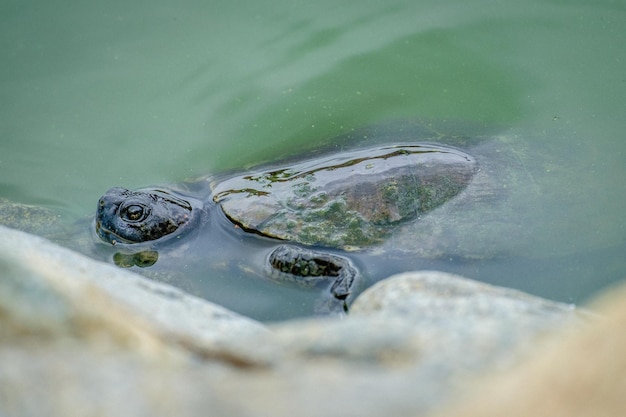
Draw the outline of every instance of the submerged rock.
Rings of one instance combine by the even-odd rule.
[[[4,225],[19,230],[40,235],[45,235],[57,231],[60,223],[60,216],[52,210],[42,207],[14,202],[4,198],[0,198],[0,225]]]

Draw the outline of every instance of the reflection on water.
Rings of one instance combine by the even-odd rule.
[[[502,148],[514,154],[527,183],[510,191],[528,227],[500,238],[524,242],[518,246],[519,261],[501,261],[502,268],[468,266],[458,269],[473,278],[502,283],[560,299],[577,301],[608,283],[626,276],[626,263],[622,262],[626,230],[623,208],[626,203],[625,124],[623,113],[626,95],[624,45],[626,41],[625,12],[618,2],[597,3],[542,1],[414,2],[409,0],[332,2],[279,1],[238,3],[223,1],[204,2],[189,0],[175,6],[157,0],[148,7],[115,0],[99,5],[71,0],[62,7],[50,2],[7,2],[0,17],[0,196],[62,211],[66,221],[91,214],[100,195],[112,186],[136,187],[176,182],[192,177],[310,153],[314,149],[347,146],[332,139],[364,126],[401,119],[469,120],[505,137]],[[229,285],[255,287],[254,281],[232,279]]]
[[[130,268],[136,266],[140,268],[144,268],[153,266],[157,262],[158,258],[158,251],[141,251],[136,253],[128,254],[117,252],[113,255],[113,262],[118,266],[124,268]]]

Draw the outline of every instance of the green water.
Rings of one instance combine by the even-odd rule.
[[[546,197],[531,207],[535,238],[524,255],[536,260],[538,252],[566,260],[546,267],[554,278],[548,289],[517,286],[558,299],[577,301],[626,275],[626,221],[623,214],[626,201],[626,7],[623,1],[386,1],[257,1],[107,2],[51,1],[25,2],[4,0],[0,8],[0,197],[55,208],[69,220],[91,215],[99,195],[114,185],[133,187],[178,181],[188,177],[238,168],[327,145],[333,137],[365,125],[415,118],[470,121],[526,142],[523,163]],[[536,272],[542,263],[529,262],[515,267]],[[571,264],[567,259],[590,259]]]

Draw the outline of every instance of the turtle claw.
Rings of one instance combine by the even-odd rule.
[[[341,300],[334,297],[321,297],[315,302],[314,309],[314,313],[320,315],[327,315],[331,314],[341,317],[345,316],[349,312],[348,304],[345,300]]]
[[[353,283],[355,275],[353,275],[345,274],[338,277],[334,282],[330,290],[333,295],[338,299],[343,300],[347,299],[351,292],[352,283]]]
[[[357,276],[357,270],[348,259],[340,256],[291,245],[280,245],[269,254],[268,261],[270,268],[270,276],[282,281],[291,281],[307,287],[315,287],[324,282],[332,281],[330,291],[334,298],[343,301],[343,311],[347,311],[346,301],[352,292],[352,288]]]

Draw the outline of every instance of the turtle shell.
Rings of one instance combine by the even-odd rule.
[[[347,249],[365,247],[383,242],[398,225],[413,220],[450,200],[466,188],[478,170],[477,163],[473,157],[457,149],[437,144],[420,143],[403,145],[383,146],[340,153],[296,163],[286,168],[268,170],[234,177],[213,185],[213,200],[220,205],[226,216],[245,230],[280,239],[311,245]]]

